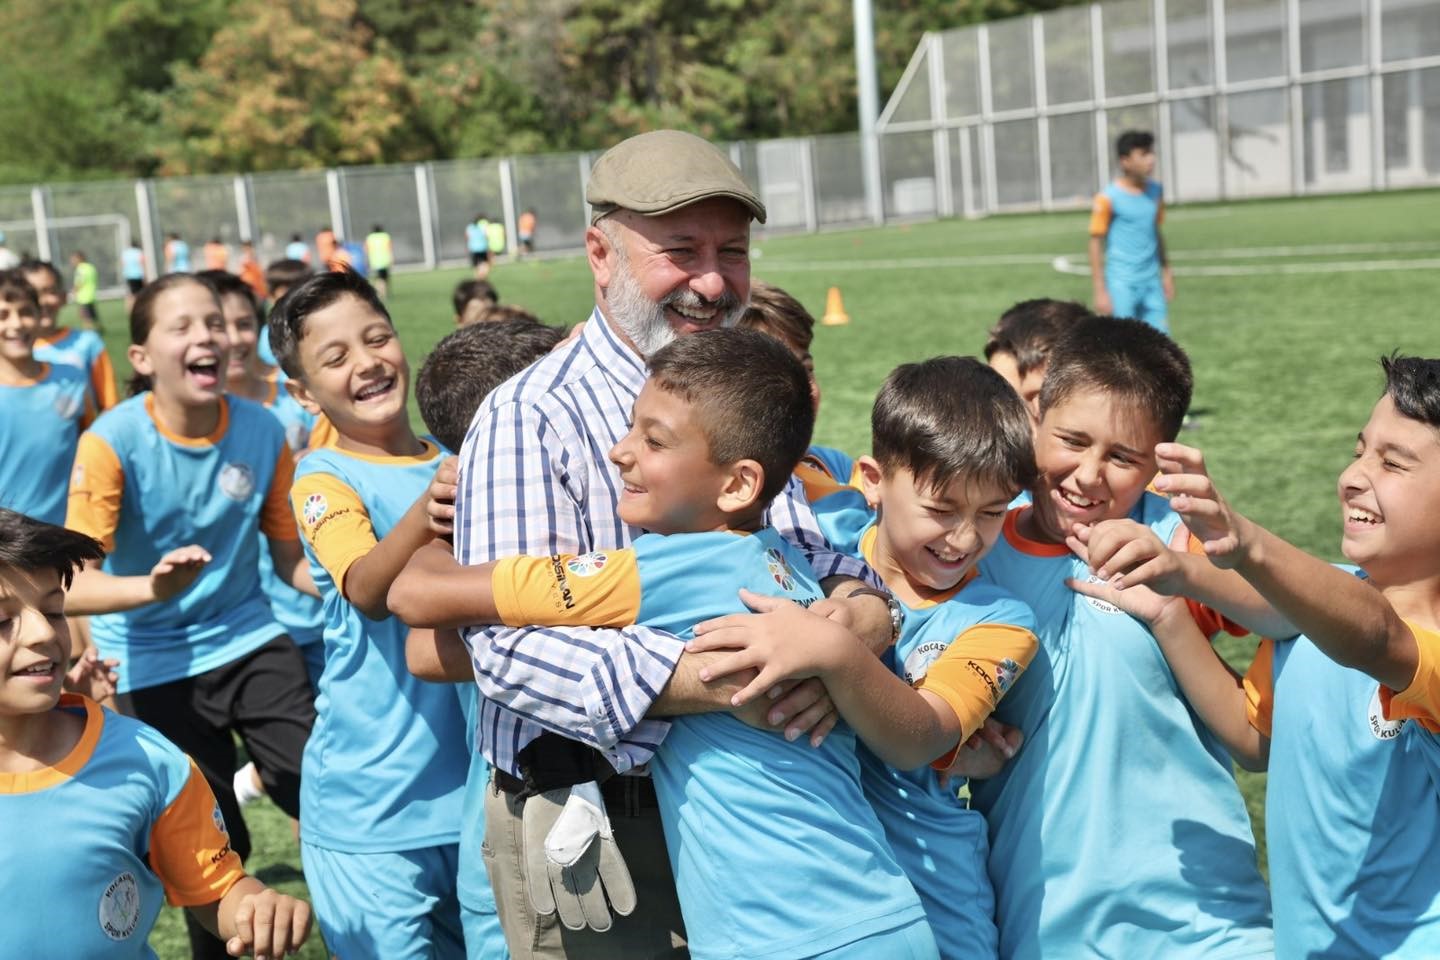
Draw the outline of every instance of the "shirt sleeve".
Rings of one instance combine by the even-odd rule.
[[[510,626],[568,626],[623,627],[635,624],[640,608],[641,586],[635,551],[628,549],[573,556],[512,557],[499,561],[492,575],[492,589],[497,610],[503,623]]]
[[[1272,736],[1274,699],[1273,668],[1274,641],[1265,638],[1259,645],[1253,660],[1243,679],[1243,685],[1246,696],[1247,719],[1252,727],[1266,737]]]
[[[80,435],[71,476],[66,521],[67,527],[99,540],[107,553],[115,549],[114,535],[118,525],[124,487],[124,471],[118,457],[108,442],[93,432],[85,432]]]
[[[107,352],[101,351],[90,368],[91,383],[100,413],[110,409],[118,404],[119,398],[115,375],[111,361]]]
[[[177,796],[157,819],[150,832],[149,863],[161,881],[169,903],[180,908],[218,902],[245,874],[239,856],[232,850],[216,798],[194,762],[190,761],[188,779]]]
[[[298,539],[296,515],[291,512],[290,493],[294,478],[295,461],[283,438],[278,453],[273,477],[261,510],[260,527],[265,536],[273,540],[292,541]]]
[[[619,773],[646,761],[669,728],[668,722],[644,717],[669,680],[684,649],[683,641],[667,633],[638,626],[610,630],[502,626],[466,631],[480,693],[489,701],[538,725],[601,749]],[[569,486],[585,469],[572,452],[583,449],[583,439],[563,436],[534,404],[507,403],[483,411],[461,450],[455,521],[455,555],[462,564],[477,564],[515,555],[583,555],[593,544],[582,501],[584,493]]]
[[[1089,235],[1094,237],[1105,236],[1108,232],[1112,217],[1112,208],[1110,199],[1103,191],[1096,194],[1093,200],[1089,230]]]
[[[961,723],[961,734],[955,746],[931,764],[937,769],[948,769],[961,744],[982,725],[1020,674],[1032,661],[1038,649],[1038,641],[1030,630],[1009,624],[983,623],[965,629],[935,661],[916,684],[916,688],[937,695],[954,710]]]
[[[1440,633],[1424,629],[1407,622],[1417,642],[1419,655],[1416,671],[1409,685],[1402,691],[1394,691],[1382,685],[1380,690],[1382,707],[1388,720],[1414,719],[1432,733],[1440,733]]]
[[[371,521],[360,497],[349,485],[330,474],[312,473],[295,480],[290,490],[290,498],[294,511],[291,527],[298,525],[300,534],[309,544],[316,558],[344,595],[344,577],[353,563],[370,552],[378,542]]]
[[[833,576],[842,576],[863,581],[874,587],[883,586],[866,564],[855,558],[833,550],[824,537],[812,508],[806,498],[801,480],[792,473],[785,488],[767,510],[767,523],[799,549],[809,562],[818,581]]]
[[[1243,626],[1227,618],[1217,611],[1193,599],[1186,598],[1185,602],[1197,626],[1207,638],[1213,638],[1222,631],[1230,635],[1239,637],[1247,635],[1250,631]],[[1186,550],[1192,554],[1205,556],[1203,544],[1183,526],[1179,530],[1186,536]]]

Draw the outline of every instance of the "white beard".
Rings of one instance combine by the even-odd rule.
[[[715,306],[723,312],[721,326],[732,328],[738,321],[748,305],[727,290],[715,301],[708,301],[686,287],[668,293],[657,302],[650,300],[641,288],[626,262],[618,261],[611,282],[604,291],[610,319],[633,344],[642,357],[648,358],[675,339],[677,335],[666,315],[666,307],[672,305],[693,309]]]

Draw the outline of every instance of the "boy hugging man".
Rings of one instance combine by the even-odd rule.
[[[823,595],[804,557],[760,518],[806,451],[814,418],[805,370],[783,345],[761,334],[734,329],[703,332],[678,339],[650,357],[650,376],[635,402],[631,431],[610,451],[623,487],[618,509],[623,522],[649,531],[626,549],[557,557],[514,557],[462,568],[440,550],[421,551],[394,585],[391,606],[434,627],[486,621],[520,625],[650,626],[689,638],[704,622],[747,611],[738,591],[756,606],[788,606],[844,656],[865,661],[904,689],[848,629],[802,610]],[[921,903],[886,842],[884,832],[861,789],[854,730],[846,724],[808,743],[792,742],[761,727],[768,701],[761,696],[752,727],[729,711],[677,717],[651,766],[692,957],[934,958],[938,955]],[[487,803],[508,803],[508,795],[491,790]],[[502,922],[514,936],[506,904],[500,904]]]

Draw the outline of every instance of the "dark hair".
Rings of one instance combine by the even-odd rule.
[[[39,308],[38,294],[33,285],[29,283],[22,268],[18,267],[0,271],[0,300],[9,302],[14,301],[28,301],[38,312]]]
[[[1078,302],[1039,298],[1017,303],[1004,312],[989,333],[984,349],[984,356],[988,362],[996,353],[1011,353],[1015,358],[1020,377],[1044,365],[1053,343],[1073,322],[1090,314],[1088,308]]]
[[[251,307],[257,322],[263,320],[258,298],[252,288],[240,277],[228,271],[216,269],[201,271],[196,275],[210,284],[215,290],[218,297],[237,296],[243,298]]]
[[[484,280],[469,279],[459,282],[452,293],[452,302],[454,306],[454,312],[458,316],[463,314],[466,304],[473,300],[485,300],[492,304],[499,303],[499,296],[493,285]]]
[[[1403,416],[1440,429],[1440,360],[1403,356],[1397,353],[1379,360],[1386,377],[1385,394],[1390,397],[1397,411]]]
[[[731,328],[706,331],[677,338],[649,358],[650,381],[663,390],[675,394],[698,408],[698,420],[705,434],[712,464],[727,465],[743,459],[756,460],[765,473],[758,505],[765,506],[783,489],[809,445],[815,417],[807,372],[786,346],[774,338],[754,331]]]
[[[442,339],[422,364],[416,383],[416,397],[422,418],[431,434],[449,450],[458,452],[475,413],[490,392],[555,347],[563,338],[563,331],[528,320],[506,320],[494,323],[476,324],[459,328]]]
[[[265,276],[267,288],[273,290],[277,288],[290,289],[302,282],[312,274],[312,268],[302,260],[290,259],[282,259],[270,263],[266,269]]]
[[[815,319],[800,302],[779,287],[758,280],[752,281],[749,304],[737,323],[740,328],[757,330],[808,351],[813,341]]]
[[[974,357],[947,356],[898,366],[886,379],[876,398],[871,414],[872,454],[884,470],[908,469],[918,483],[940,491],[956,480],[987,483],[1016,492],[1033,484],[1036,470],[1031,421],[1025,404],[1002,376]]]
[[[130,341],[131,345],[144,345],[155,320],[154,311],[156,302],[165,292],[188,283],[199,284],[214,296],[219,309],[219,295],[213,284],[202,275],[189,273],[169,273],[144,286],[132,305],[129,321]],[[153,385],[152,378],[134,371],[127,383],[127,395],[134,396],[151,389]]]
[[[1188,356],[1169,336],[1138,320],[1091,316],[1076,321],[1053,346],[1039,400],[1040,416],[1078,391],[1092,389],[1116,396],[1153,418],[1166,440],[1173,440],[1178,433],[1192,398],[1193,378]]]
[[[17,269],[27,274],[36,272],[45,271],[50,274],[54,287],[58,290],[62,290],[64,285],[63,277],[57,267],[50,261],[34,259],[28,259],[21,262]]]
[[[373,286],[361,275],[350,269],[328,271],[311,276],[285,294],[273,308],[267,323],[270,347],[281,367],[291,379],[304,380],[304,371],[299,360],[299,346],[304,337],[306,319],[314,312],[325,309],[347,295],[355,297],[393,326],[389,313]]]
[[[485,310],[482,321],[486,324],[490,324],[513,321],[528,321],[539,325],[540,321],[537,316],[525,308],[514,304],[496,304]]]
[[[1143,150],[1148,151],[1153,149],[1154,141],[1154,135],[1147,131],[1128,130],[1121,133],[1116,142],[1116,148],[1117,156],[1124,157],[1136,150]]]
[[[372,232],[383,232],[383,225],[377,223],[372,226]]]
[[[42,521],[6,508],[0,508],[0,565],[26,571],[53,569],[59,576],[65,589],[70,587],[75,571],[87,561],[104,559],[105,553],[100,542],[89,536],[69,529]]]
[[[290,242],[303,242],[302,234],[298,232],[291,233],[291,238]]]

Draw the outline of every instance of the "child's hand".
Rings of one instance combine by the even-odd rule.
[[[1112,584],[1118,588],[1145,585],[1161,593],[1171,595],[1184,592],[1184,570],[1179,556],[1167,547],[1149,527],[1126,518],[1097,522],[1090,526],[1075,524],[1066,542],[1073,553],[1088,565],[1098,579]]]
[[[64,684],[66,690],[81,694],[97,702],[103,702],[114,696],[118,682],[118,675],[114,668],[121,662],[116,659],[101,659],[97,650],[92,647],[84,653],[67,672]]]
[[[948,787],[951,778],[970,779],[987,779],[997,775],[1014,756],[1025,738],[1020,728],[1008,726],[990,716],[982,726],[961,745],[951,765],[939,773],[941,787]]]
[[[186,590],[196,579],[205,565],[211,560],[211,555],[203,548],[197,545],[191,545],[167,552],[150,571],[151,587],[156,601],[167,600]]]
[[[1244,533],[1247,520],[1229,507],[1208,475],[1202,451],[1179,443],[1163,443],[1156,446],[1157,461],[1163,475],[1155,481],[1155,488],[1170,496],[1170,505],[1183,519],[1186,526],[1203,546],[1206,554],[1217,567],[1228,569],[1241,563],[1246,545]]]
[[[440,536],[448,536],[453,532],[458,476],[458,457],[451,456],[444,459],[437,468],[426,495],[426,511],[430,529]]]
[[[1111,583],[1067,578],[1065,582],[1072,590],[1085,596],[1111,604],[1126,613],[1153,627],[1163,617],[1183,610],[1189,616],[1183,599],[1164,596],[1145,586],[1133,585],[1122,588]]]
[[[311,924],[311,910],[306,902],[266,888],[261,891],[244,896],[236,908],[234,916],[235,934],[226,943],[227,953],[233,957],[241,957],[253,953],[256,960],[277,960],[298,949],[308,937]]]

